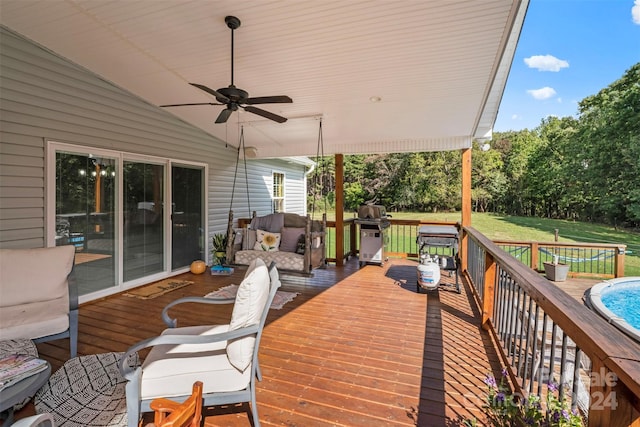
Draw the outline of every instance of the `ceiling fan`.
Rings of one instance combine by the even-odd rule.
[[[253,106],[257,104],[284,103],[293,103],[292,99],[287,96],[283,96],[249,97],[248,93],[234,85],[234,30],[240,27],[241,22],[236,16],[226,16],[225,21],[227,25],[231,30],[231,84],[227,87],[214,90],[206,86],[195,83],[189,83],[189,84],[214,96],[219,103],[194,103],[178,104],[160,105],[160,107],[192,106],[195,105],[226,105],[225,109],[221,111],[214,123],[225,123],[233,112],[241,108],[247,111],[282,124],[287,121],[287,118]]]

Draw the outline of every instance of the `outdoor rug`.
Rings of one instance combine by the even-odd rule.
[[[144,286],[125,292],[124,295],[141,299],[152,299],[172,291],[194,283],[195,282],[184,280],[167,279]]]
[[[271,305],[271,309],[282,309],[284,305],[288,302],[292,301],[299,293],[282,291],[278,290],[275,295]],[[233,284],[223,287],[204,296],[210,298],[235,298],[238,289],[238,285]]]

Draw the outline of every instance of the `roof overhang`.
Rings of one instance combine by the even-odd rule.
[[[232,145],[238,145],[240,127],[244,128],[245,145],[255,147],[255,157],[311,156],[317,154],[319,121],[322,120],[324,154],[336,154],[437,151],[470,148],[473,139],[490,138],[529,0],[436,1],[382,1],[348,2],[343,0],[266,2],[253,0],[185,1],[84,1],[64,0],[33,2],[2,0],[1,24],[95,73],[155,105],[196,102],[216,102],[214,97],[187,84],[194,81],[217,90],[230,84],[230,31],[223,20],[226,15],[236,15],[243,23],[235,33],[235,84],[253,96],[289,95],[294,103],[259,106],[290,119],[282,125],[241,110],[234,113],[226,124],[213,123],[222,106],[196,106],[165,108],[166,114],[173,114]]]

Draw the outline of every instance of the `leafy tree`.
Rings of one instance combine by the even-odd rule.
[[[640,62],[629,69],[621,78],[595,95],[586,98],[579,103],[580,139],[585,151],[584,161],[585,177],[585,192],[589,194],[589,200],[593,205],[594,220],[604,219],[615,224],[619,223],[637,227],[640,223]]]
[[[500,152],[494,149],[483,150],[477,142],[474,142],[472,154],[472,201],[476,211],[485,212],[495,209],[497,200],[503,197],[507,189],[507,184],[506,179],[502,170],[504,166]]]
[[[501,211],[515,215],[535,215],[535,208],[531,203],[531,198],[530,189],[527,188],[524,179],[528,167],[530,163],[529,159],[535,153],[542,142],[537,132],[528,130],[523,130],[518,132],[496,133],[491,144],[494,149],[501,153],[502,159],[504,166],[503,172],[506,180],[509,184],[500,200],[499,206]]]
[[[570,117],[561,118],[550,117],[542,121],[538,129],[541,141],[535,152],[530,155],[523,181],[524,187],[528,189],[530,205],[537,211],[539,215],[551,218],[566,218],[570,216],[571,207],[569,191],[574,182],[574,175],[569,172],[571,146],[573,142],[577,124],[576,120]]]

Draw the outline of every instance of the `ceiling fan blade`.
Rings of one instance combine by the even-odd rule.
[[[242,107],[247,111],[253,113],[271,120],[275,121],[279,123],[283,123],[287,121],[287,118],[280,116],[265,110],[250,106],[245,106],[247,107]]]
[[[231,101],[227,98],[227,97],[215,90],[209,88],[203,85],[194,83],[189,83],[189,84],[202,90],[216,97],[216,99],[220,102],[225,104]]]
[[[259,104],[276,103],[291,103],[293,102],[291,98],[287,96],[268,96],[266,97],[256,97],[248,98],[245,103],[251,105]]]
[[[229,118],[233,111],[231,109],[225,108],[220,113],[215,122],[216,124],[223,123],[227,122],[228,118]]]
[[[170,107],[185,106],[204,105],[224,105],[226,104],[216,103],[185,103],[181,104],[173,104],[161,105],[158,107]]]

